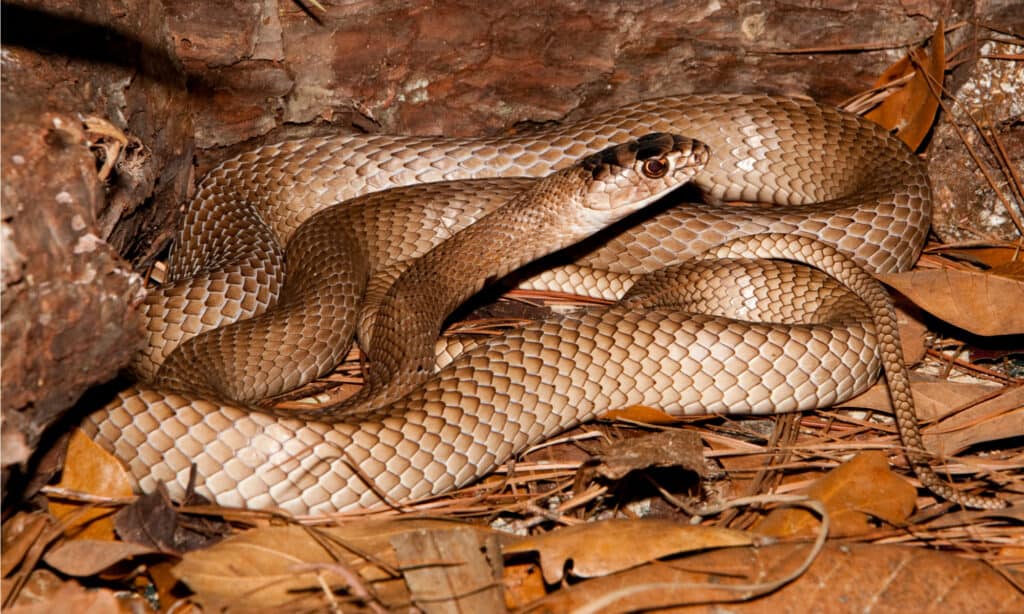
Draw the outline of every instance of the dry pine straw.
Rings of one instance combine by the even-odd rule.
[[[588,442],[641,436],[652,429],[620,423],[600,422],[584,425],[556,438],[557,442],[520,457],[477,485],[385,514],[412,513],[492,520],[500,516],[511,520],[505,527],[518,530],[569,525],[611,515],[630,517],[639,513],[690,518],[679,506],[688,503],[660,496],[655,489],[644,503],[620,500],[613,485],[579,479],[588,458]],[[671,427],[696,428],[707,442],[713,442],[714,457],[746,459],[736,465],[751,467],[727,470],[723,481],[706,485],[711,495],[728,498],[772,492],[794,494],[862,450],[886,450],[895,471],[919,488],[899,449],[900,442],[889,416],[878,412],[838,409],[750,420],[724,417],[690,418]],[[906,527],[879,526],[876,531],[856,537],[853,541],[912,544],[944,548],[982,558],[994,564],[1024,571],[1024,549],[1003,548],[1009,544],[1024,543],[1024,528],[954,508],[919,489],[917,512]],[[568,309],[602,302],[554,294],[515,291],[501,301],[525,304],[523,317],[466,319],[453,325],[447,333],[499,334],[542,308]],[[361,383],[357,349],[333,373],[294,395],[319,392],[333,401],[351,394]],[[995,371],[933,350],[919,367],[952,375],[980,375],[1003,384],[1023,383]],[[761,514],[760,510],[706,518],[704,523],[739,528],[749,527]],[[1013,466],[1024,466],[1024,444],[995,451]],[[979,465],[968,460],[962,464],[953,461],[961,478],[963,468]],[[516,313],[519,309],[506,305],[501,311]]]
[[[919,487],[899,451],[899,440],[888,414],[858,410],[830,409],[765,418],[743,419],[714,416],[687,420],[665,427],[640,427],[615,421],[585,424],[526,454],[469,488],[393,510],[371,514],[293,518],[270,512],[233,509],[212,505],[182,507],[180,511],[225,518],[234,532],[283,522],[322,526],[369,517],[412,515],[458,518],[521,534],[543,532],[602,518],[651,516],[689,521],[687,509],[699,502],[649,487],[638,496],[636,488],[621,489],[622,483],[644,481],[630,476],[616,484],[595,479],[586,466],[595,445],[608,440],[626,440],[641,437],[658,428],[691,429],[700,433],[710,465],[720,463],[725,468],[702,486],[702,496],[713,503],[776,493],[783,496],[797,493],[829,471],[863,450],[885,450],[894,472]],[[842,539],[847,542],[893,544],[942,549],[962,556],[984,560],[1011,579],[1024,572],[1024,529],[1018,521],[980,512],[965,512],[938,500],[919,488],[916,514],[900,527],[880,523],[868,532]],[[519,305],[527,302],[526,313],[539,306],[563,309],[589,303],[585,300],[541,293],[514,293],[499,310],[513,317],[465,320],[452,327],[452,331],[495,334],[522,321]],[[1005,384],[1021,384],[988,367],[973,364],[940,349],[960,347],[956,340],[940,340],[923,361],[923,368],[949,377],[980,376]],[[333,374],[299,392],[330,390],[329,397],[348,395],[360,385],[358,351],[354,351]],[[704,525],[748,529],[763,515],[764,509],[755,505],[704,516]],[[1011,439],[1011,447],[992,451],[1008,466],[1024,467],[1024,443]],[[958,472],[967,467],[984,466],[984,462],[960,455],[966,462],[951,462]],[[686,468],[670,468],[669,475],[691,475]],[[93,496],[84,500],[91,505],[109,503]],[[652,483],[663,483],[664,473],[659,473]],[[110,503],[116,508],[128,503],[124,500]],[[1019,476],[1014,491],[1020,492]]]

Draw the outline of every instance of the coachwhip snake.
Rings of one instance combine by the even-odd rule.
[[[165,387],[132,387],[83,423],[90,435],[127,462],[144,490],[163,480],[175,496],[184,492],[194,463],[199,492],[222,504],[282,508],[297,514],[363,508],[435,495],[482,476],[526,447],[612,407],[653,404],[673,413],[769,413],[814,408],[845,400],[867,388],[884,362],[907,455],[923,483],[946,498],[977,507],[1002,506],[1002,501],[958,493],[935,475],[921,446],[890,305],[882,288],[865,271],[905,270],[916,260],[928,228],[931,195],[923,165],[908,149],[878,126],[831,108],[796,99],[749,96],[681,96],[642,102],[570,124],[517,136],[469,139],[361,135],[319,137],[268,145],[226,161],[206,176],[188,210],[171,262],[169,288],[150,296],[151,343],[136,369]],[[317,268],[324,261],[352,259],[373,263],[358,276],[375,308],[358,323],[360,340],[370,345],[370,383],[382,356],[399,356],[398,372],[385,366],[379,377],[391,379],[409,366],[393,343],[402,333],[378,324],[407,267],[394,254],[417,257],[505,202],[549,179],[454,181],[509,176],[544,177],[598,151],[653,131],[687,135],[709,146],[712,157],[692,181],[710,201],[742,200],[779,205],[771,208],[735,208],[714,204],[659,208],[623,231],[620,223],[604,233],[593,250],[566,266],[544,273],[531,283],[618,297],[635,283],[630,295],[612,308],[554,317],[475,346],[433,376],[426,374],[404,387],[405,397],[377,396],[329,421],[244,411],[210,397],[247,403],[310,381],[341,359],[322,334],[303,335],[317,318],[351,317],[308,313],[286,290],[281,300],[301,324],[271,335],[241,324],[184,343],[200,349],[208,336],[231,357],[256,334],[277,356],[197,362],[208,350],[172,351],[191,337],[241,318],[257,323],[282,290],[282,244],[288,246],[289,277],[307,275],[318,293],[336,274]],[[787,258],[826,268],[854,293],[817,271],[757,258]],[[343,280],[332,297],[358,294]],[[354,204],[315,212],[364,193]],[[214,384],[214,370],[237,384]],[[477,263],[460,263],[458,277]],[[314,214],[326,219],[299,226]]]

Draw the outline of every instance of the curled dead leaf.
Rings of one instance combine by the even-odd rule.
[[[932,93],[940,91],[945,69],[944,23],[939,19],[929,49],[917,48],[888,69],[874,84],[874,88],[883,88],[905,77],[911,76],[909,81],[900,88],[894,91],[877,107],[864,116],[890,130],[895,130],[898,137],[913,149],[917,149],[931,129],[939,103],[937,96]]]
[[[904,479],[891,471],[885,454],[877,450],[860,453],[814,482],[806,491],[808,497],[822,501],[828,511],[832,525],[829,536],[844,537],[863,534],[874,530],[870,518],[880,518],[892,525],[900,526],[909,518],[916,501],[916,489]],[[754,527],[758,532],[778,537],[787,537],[797,535],[814,535],[819,529],[820,521],[807,511],[797,508],[775,508]]]
[[[678,467],[694,472],[703,478],[708,473],[704,458],[701,438],[699,434],[693,431],[670,430],[645,434],[605,446],[598,454],[599,463],[596,469],[597,473],[608,479],[620,480],[632,471],[647,469],[653,467]]]
[[[950,612],[1003,612],[1024,611],[1024,596],[1011,580],[983,562],[961,558],[953,553],[891,545],[828,543],[803,575],[774,591],[763,590],[772,580],[787,576],[812,547],[801,543],[781,543],[757,548],[739,547],[692,554],[679,562],[660,562],[565,587],[523,609],[528,612],[572,612],[576,614],[603,612],[646,611],[689,605],[687,612],[723,612],[722,603],[730,603],[726,611],[740,613],[795,612],[913,612],[917,614],[946,614]]]
[[[52,614],[56,612],[108,613],[126,611],[133,611],[132,606],[145,607],[137,599],[129,599],[128,603],[121,603],[114,591],[107,589],[87,589],[74,581],[62,581],[50,572],[41,569],[35,571],[24,589],[19,595],[13,606],[4,608],[5,614]]]
[[[85,493],[116,499],[132,496],[134,482],[125,469],[122,463],[88,437],[78,428],[71,433],[62,476],[56,487],[69,491]],[[114,510],[110,508],[96,507],[88,510],[86,504],[49,501],[49,511],[56,517],[70,522],[66,532],[71,538],[82,539],[114,540],[113,516]]]
[[[647,519],[649,520],[610,520],[568,527],[540,535],[523,538],[505,546],[505,555],[537,551],[540,555],[540,562],[545,582],[555,584],[563,579],[567,565],[571,563],[571,574],[576,577],[587,578],[610,574],[664,557],[690,551],[752,544],[758,539],[750,533],[715,527],[687,525],[672,521]]]
[[[911,388],[918,415],[923,421],[936,423],[921,430],[926,450],[941,457],[957,454],[973,445],[1002,439],[1024,431],[1024,388],[1019,386],[1003,388],[993,385],[943,381],[915,381]],[[892,412],[888,388],[884,383],[879,383],[855,398],[836,406],[873,409],[886,412]]]
[[[34,543],[41,537],[43,532],[53,521],[52,517],[44,513],[19,512],[3,523],[0,556],[0,575],[7,577],[18,566]]]
[[[897,307],[896,312],[903,357],[905,362],[908,366],[915,365],[923,359],[927,352],[925,337],[927,333],[927,326],[918,318],[923,315],[916,308],[917,315],[913,314],[904,309]]]
[[[1021,278],[1024,274],[1024,255],[1021,251],[1021,246],[981,244],[976,246],[960,246],[944,247],[928,250],[929,254],[940,254],[946,258],[969,263],[1004,276]]]
[[[1024,334],[1024,281],[989,273],[949,270],[921,270],[902,273],[879,275],[880,280],[897,290],[923,309],[950,324],[978,335],[987,336]]]
[[[616,409],[610,410],[601,414],[600,419],[607,420],[618,420],[626,422],[633,422],[651,425],[668,425],[677,424],[683,420],[678,416],[673,416],[659,409],[641,405],[633,405],[620,409]]]
[[[115,530],[122,540],[146,546],[173,554],[201,548],[226,536],[230,531],[228,524],[210,517],[184,514],[178,511],[173,504],[163,484],[159,484],[154,492],[139,496],[135,502],[119,510],[114,517]]]
[[[384,605],[409,604],[410,596],[405,581],[399,571],[399,564],[391,539],[402,533],[424,529],[441,531],[468,526],[461,523],[419,519],[409,521],[359,522],[328,528],[292,526],[250,530],[228,538],[208,548],[186,553],[172,572],[196,593],[196,600],[213,607],[229,604],[242,610],[263,609],[323,609],[325,591],[353,594],[371,592]],[[488,533],[486,529],[468,527],[472,530]]]
[[[445,530],[425,529],[402,532],[390,538],[414,603],[431,604],[427,611],[433,611],[437,608],[455,612],[500,612],[505,608],[501,588],[502,562],[497,534],[484,535],[469,527],[453,527]]]
[[[65,574],[78,577],[85,577],[97,574],[120,562],[139,555],[160,553],[159,550],[142,545],[118,541],[77,539],[66,541],[47,553],[44,557],[46,563]]]

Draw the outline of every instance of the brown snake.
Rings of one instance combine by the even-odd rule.
[[[435,495],[482,476],[530,445],[615,406],[656,405],[672,413],[770,413],[820,407],[850,398],[871,384],[881,359],[889,379],[901,437],[921,482],[946,498],[977,507],[1000,506],[1001,500],[961,494],[936,477],[921,446],[890,304],[882,288],[865,271],[905,270],[916,260],[929,225],[931,191],[921,161],[884,130],[859,118],[803,100],[749,96],[682,96],[636,103],[586,120],[524,135],[473,139],[355,135],[320,137],[269,145],[226,161],[207,176],[189,209],[170,264],[170,286],[149,299],[151,343],[136,370],[163,383],[166,390],[133,387],[84,422],[88,433],[127,462],[145,490],[164,480],[174,496],[184,492],[194,462],[199,492],[222,504],[282,508],[298,514],[364,508]],[[711,205],[663,208],[618,235],[606,233],[595,249],[535,283],[619,297],[635,281],[631,294],[615,307],[551,318],[471,348],[432,377],[411,381],[403,398],[377,397],[331,422],[248,412],[203,397],[236,399],[245,404],[300,385],[334,366],[344,349],[320,333],[339,316],[357,326],[342,304],[359,292],[336,274],[317,265],[345,259],[372,263],[358,275],[375,306],[359,325],[361,342],[369,345],[371,383],[377,367],[387,380],[409,366],[392,342],[403,334],[385,315],[405,266],[393,253],[415,258],[535,183],[523,180],[413,184],[501,176],[544,176],[585,156],[652,131],[684,134],[709,145],[712,157],[693,181],[709,199],[776,203],[776,208],[740,208]],[[184,344],[200,349],[208,336],[231,357],[199,363],[208,350],[173,351],[189,338],[235,320],[259,316],[281,291],[282,255],[278,243],[288,246],[289,276],[308,276],[310,293],[328,292],[328,299],[284,295],[277,309],[299,324],[263,333],[244,323]],[[406,185],[410,187],[369,195],[296,230],[319,209],[366,193]],[[853,294],[817,271],[753,258],[783,258],[808,262],[836,276]],[[236,361],[255,333],[272,354]],[[310,313],[309,301],[323,302],[331,314]],[[701,254],[735,260],[685,262]],[[391,355],[401,366],[381,366]],[[165,386],[194,392],[169,393]]]

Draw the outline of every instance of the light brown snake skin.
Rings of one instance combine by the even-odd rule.
[[[131,388],[85,422],[86,431],[127,463],[146,491],[162,480],[180,497],[195,463],[198,491],[222,504],[282,508],[297,514],[368,508],[437,494],[477,479],[528,446],[611,408],[644,403],[674,413],[771,413],[820,407],[848,399],[871,385],[881,360],[891,383],[901,437],[922,483],[947,498],[975,507],[1002,506],[1001,500],[961,494],[936,477],[921,446],[889,301],[883,289],[857,265],[876,271],[905,270],[916,260],[930,221],[930,190],[921,161],[882,129],[856,117],[806,101],[752,96],[682,96],[639,103],[545,131],[512,137],[468,139],[366,135],[320,137],[267,146],[224,162],[207,176],[189,210],[169,267],[173,287],[150,300],[152,343],[137,371],[151,377],[174,347],[195,334],[262,312],[281,290],[281,253],[276,240],[301,253],[292,235],[316,210],[367,192],[434,181],[503,176],[544,176],[606,146],[654,131],[683,134],[708,144],[712,159],[693,181],[709,198],[778,203],[772,208],[737,208],[713,205],[666,209],[604,243],[572,265],[550,274],[543,284],[618,297],[640,274],[676,265],[734,237],[753,236],[711,250],[717,258],[794,258],[827,269],[868,305],[820,273],[782,263],[756,261],[690,262],[639,279],[632,295],[613,308],[553,318],[474,347],[400,400],[330,423],[247,412],[214,401],[147,388]],[[364,272],[377,305],[402,265],[379,254],[420,255],[530,184],[522,181],[417,186],[366,197],[338,221],[304,226],[315,260],[323,244],[367,246],[371,270]],[[334,366],[321,358],[323,338],[302,336],[323,316],[298,309],[298,329],[264,340],[281,349],[252,363],[220,364],[216,369],[241,375],[235,388],[214,394],[247,401],[297,386]],[[373,315],[360,326],[372,349],[382,342]],[[193,360],[179,360],[182,371],[158,376],[179,385]],[[245,342],[231,333],[216,344],[236,348]],[[673,276],[690,287],[685,292],[664,284]],[[589,268],[605,269],[619,276],[593,278]],[[849,258],[808,237],[833,244]],[[331,296],[352,296],[344,287]]]

